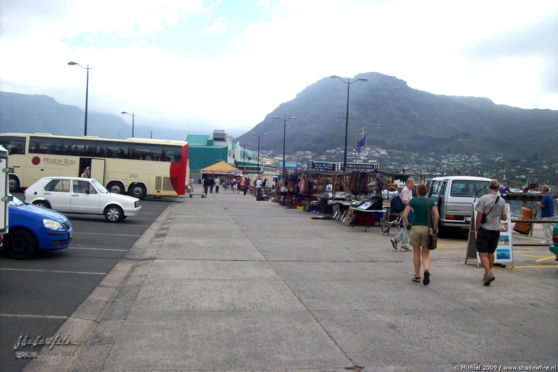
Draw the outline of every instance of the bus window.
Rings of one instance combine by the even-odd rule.
[[[88,140],[72,139],[64,139],[64,145],[61,149],[64,155],[79,156],[95,156],[96,152],[96,142]]]
[[[130,145],[130,154],[132,159],[146,160],[155,161],[161,161],[161,155],[162,149],[161,145],[142,144],[138,143],[134,143]]]
[[[32,153],[57,154],[61,154],[63,149],[61,140],[56,138],[36,137],[30,137],[30,147],[29,152]]]
[[[16,154],[25,154],[25,137],[0,136],[0,145],[4,146],[8,151],[9,155]]]
[[[179,162],[181,161],[181,153],[182,149],[181,147],[173,146],[163,146],[163,154],[162,161]]]

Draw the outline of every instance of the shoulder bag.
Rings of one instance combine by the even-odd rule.
[[[481,224],[482,224],[486,223],[487,219],[487,215],[493,210],[496,204],[497,204],[500,197],[499,195],[498,195],[494,203],[490,209],[487,213],[483,213],[481,219]]]
[[[428,232],[427,247],[429,250],[433,250],[437,248],[437,235],[433,228],[431,218],[431,213],[429,203],[429,198],[427,198],[427,216]]]

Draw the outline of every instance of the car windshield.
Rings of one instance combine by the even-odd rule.
[[[24,205],[24,203],[16,197],[14,196],[11,197],[14,198],[10,201],[10,205],[19,207]]]
[[[488,187],[489,181],[465,180],[454,180],[451,186],[451,196],[458,197],[479,197],[489,192]]]
[[[93,179],[91,181],[95,186],[99,192],[99,193],[104,194],[109,193],[107,189],[101,184],[97,181],[97,180]]]

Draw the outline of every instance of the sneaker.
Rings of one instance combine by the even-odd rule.
[[[401,249],[403,251],[410,251],[410,249],[406,246],[402,246]]]
[[[430,282],[430,274],[428,270],[425,270],[424,273],[423,283],[425,286],[429,284]]]
[[[494,274],[490,273],[489,275],[485,275],[483,278],[483,285],[486,286],[490,286],[491,282],[495,280],[495,278]]]
[[[397,241],[393,238],[391,239],[390,240],[390,241],[394,249],[398,249],[397,245]]]

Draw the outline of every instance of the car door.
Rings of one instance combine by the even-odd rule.
[[[95,187],[91,184],[89,180],[73,180],[72,185],[71,202],[70,211],[74,213],[86,213],[99,214],[99,195]]]
[[[43,193],[44,198],[48,201],[52,209],[62,212],[70,212],[70,201],[71,197],[70,190],[70,179],[52,179],[46,184],[44,188]]]

